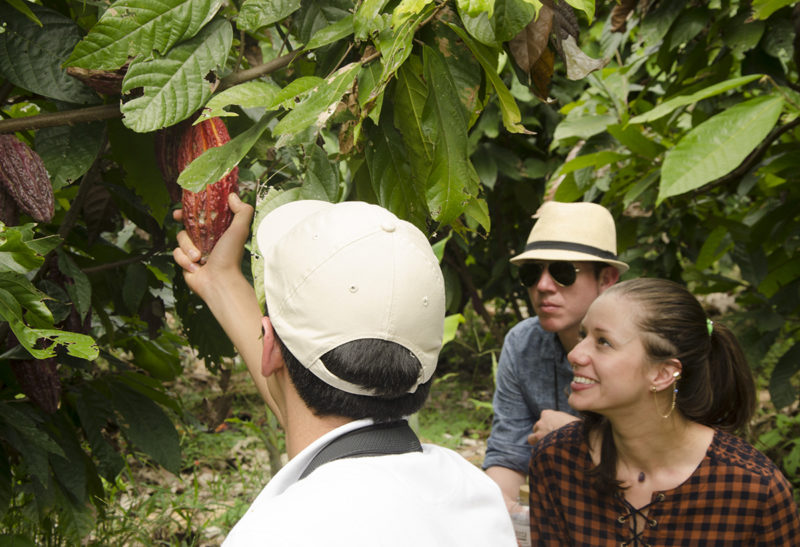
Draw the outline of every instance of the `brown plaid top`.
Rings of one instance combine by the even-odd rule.
[[[722,431],[716,431],[706,456],[690,478],[675,489],[653,493],[651,502],[637,511],[623,496],[597,492],[586,472],[593,466],[581,422],[573,422],[552,433],[534,445],[529,470],[530,492],[530,516],[532,545],[561,546],[618,546],[639,545],[657,546],[734,545],[782,546],[800,545],[800,514],[793,498],[790,484],[772,461],[740,438]],[[637,535],[631,526],[637,512],[647,510],[647,524]]]

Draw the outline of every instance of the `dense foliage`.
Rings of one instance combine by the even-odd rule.
[[[182,463],[174,422],[184,412],[169,384],[180,372],[184,341],[216,371],[233,350],[211,316],[187,290],[169,255],[179,226],[171,219],[172,203],[156,161],[160,131],[193,118],[223,117],[233,138],[227,145],[207,151],[179,175],[178,184],[197,192],[238,165],[241,195],[264,210],[291,199],[364,200],[379,203],[429,232],[443,259],[452,329],[466,311],[481,317],[489,334],[477,347],[498,347],[507,326],[524,315],[524,297],[507,258],[523,246],[534,212],[543,199],[598,201],[611,209],[618,221],[619,245],[634,275],[664,276],[686,282],[697,294],[729,294],[730,308],[722,309],[746,343],[750,360],[778,408],[795,403],[798,391],[791,381],[800,366],[800,222],[800,129],[800,6],[787,0],[629,1],[597,3],[592,0],[320,0],[119,0],[109,4],[67,0],[11,0],[0,5],[0,133],[12,134],[42,158],[55,194],[55,211],[51,221],[37,222],[22,212],[0,232],[0,461],[0,514],[13,532],[48,530],[65,539],[84,538],[102,515],[103,479],[113,482],[129,452],[140,454],[176,473]],[[798,419],[788,418],[763,437],[789,475],[796,476],[800,453]],[[39,403],[19,370],[27,364],[55,359],[58,368],[41,368],[58,385],[57,409]]]

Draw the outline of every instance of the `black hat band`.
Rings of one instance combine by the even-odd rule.
[[[598,257],[607,260],[618,260],[617,256],[613,253],[593,246],[561,241],[535,241],[527,244],[525,248],[525,252],[535,250],[555,250],[574,251]]]

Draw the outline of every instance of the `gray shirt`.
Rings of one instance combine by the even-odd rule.
[[[507,333],[502,348],[497,370],[496,387],[493,399],[494,418],[483,467],[501,466],[526,474],[531,454],[531,446],[527,442],[527,437],[532,431],[533,424],[538,420],[543,409],[554,409],[578,415],[567,403],[569,384],[573,375],[560,341],[555,333],[544,331],[536,317],[522,320]]]

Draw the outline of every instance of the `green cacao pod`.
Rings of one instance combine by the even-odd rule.
[[[9,134],[0,134],[0,182],[9,196],[13,199],[20,211],[29,215],[38,222],[49,222],[54,217],[54,195],[52,185],[43,162],[37,153],[13,135]]]
[[[209,185],[202,191],[197,193],[182,189],[183,224],[194,244],[201,251],[201,262],[204,262],[219,238],[231,223],[233,215],[228,206],[228,194],[238,192],[238,166],[218,181]],[[226,127],[220,118],[211,118],[195,125],[190,126],[183,132],[178,151],[178,172],[182,171],[196,158],[208,149],[220,146],[230,141],[230,137]]]

